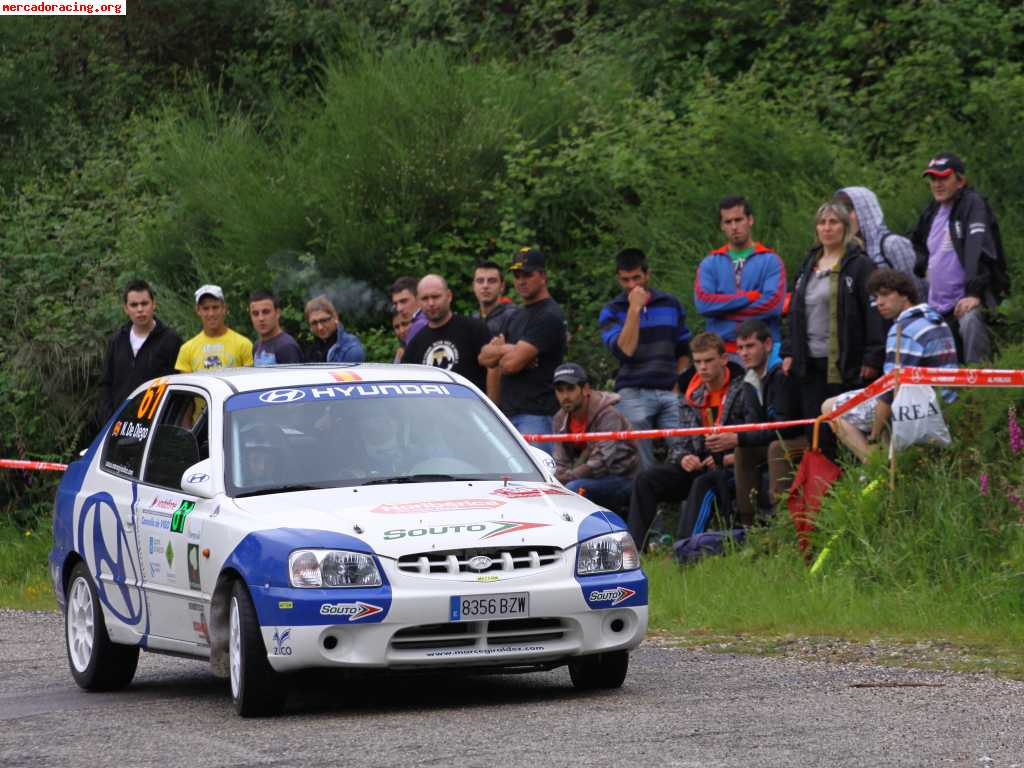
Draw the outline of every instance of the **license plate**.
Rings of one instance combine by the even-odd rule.
[[[529,592],[488,595],[466,596],[452,596],[450,600],[450,615],[449,620],[453,622],[482,620],[494,618],[519,618],[529,616]]]

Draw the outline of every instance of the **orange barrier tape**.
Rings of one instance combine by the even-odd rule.
[[[64,471],[68,468],[66,464],[51,462],[38,461],[18,460],[0,459],[0,468],[31,470],[54,471]]]
[[[583,442],[618,440],[651,439],[749,431],[776,430],[789,427],[813,424],[813,418],[792,421],[679,429],[643,430],[573,434],[534,434],[522,435],[530,443]],[[952,387],[1024,387],[1024,370],[992,369],[956,369],[908,367],[900,369],[900,383],[925,384]],[[893,389],[896,382],[896,370],[892,370],[878,378],[860,392],[824,417],[826,421],[832,421],[861,404]]]

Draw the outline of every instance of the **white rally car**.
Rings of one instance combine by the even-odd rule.
[[[243,715],[270,714],[282,708],[286,693],[281,674],[307,668],[544,670],[567,664],[577,688],[620,687],[627,672],[629,651],[643,640],[647,622],[647,585],[636,548],[621,519],[557,484],[548,455],[527,445],[497,409],[465,379],[442,370],[420,366],[362,365],[277,367],[170,376],[134,392],[80,459],[69,466],[56,496],[50,568],[57,597],[65,612],[68,657],[75,682],[87,689],[116,689],[132,681],[140,649],[207,659],[214,674],[228,678],[236,709]]]

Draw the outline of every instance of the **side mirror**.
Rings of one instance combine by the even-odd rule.
[[[189,467],[183,474],[181,480],[181,488],[185,493],[202,498],[213,498],[215,494],[214,484],[212,476],[212,461],[208,458]]]
[[[530,445],[530,450],[531,454],[535,461],[541,465],[544,471],[550,478],[554,478],[555,468],[555,462],[552,456],[545,451],[535,446]]]

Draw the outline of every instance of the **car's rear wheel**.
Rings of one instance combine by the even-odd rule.
[[[269,665],[257,615],[247,588],[240,580],[233,584],[229,608],[229,671],[231,694],[236,711],[243,717],[257,717],[278,714],[283,710],[286,693],[278,676]]]
[[[74,566],[68,584],[65,603],[65,632],[67,652],[72,675],[78,685],[84,689],[94,691],[109,691],[126,687],[132,680],[137,668],[139,653],[139,647],[116,644],[110,641],[96,587],[85,563],[80,561]]]
[[[570,676],[575,687],[581,690],[611,689],[621,687],[627,675],[629,656],[628,651],[623,650],[581,657],[570,661],[569,666]]]

